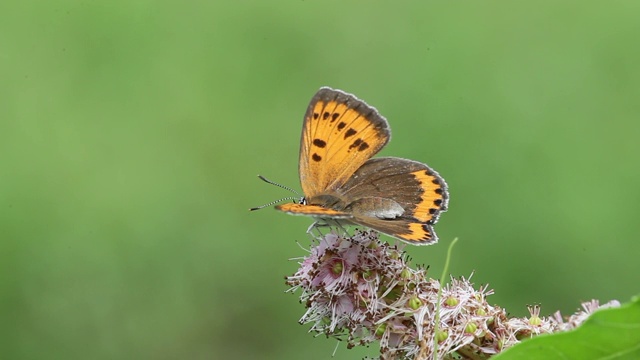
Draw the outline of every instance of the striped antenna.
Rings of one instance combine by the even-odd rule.
[[[293,189],[270,180],[265,178],[264,176],[258,175],[259,178],[265,182],[279,187],[287,190],[294,193],[299,196],[303,196],[301,194]]]
[[[288,187],[272,181],[264,177],[265,176],[258,175],[258,177],[262,180],[267,183],[287,190],[296,194],[298,196],[296,197],[292,196],[283,198],[257,207],[251,208],[248,210],[253,211],[258,210],[286,200],[297,200],[298,198],[303,196],[298,192],[293,189]]]

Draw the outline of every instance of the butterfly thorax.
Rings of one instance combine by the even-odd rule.
[[[330,209],[341,211],[348,205],[346,201],[337,194],[332,194],[324,193],[326,194],[321,194],[310,197],[305,197],[303,200],[305,204],[310,205],[315,205]]]

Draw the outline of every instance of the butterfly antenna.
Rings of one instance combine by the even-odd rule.
[[[294,193],[299,196],[303,196],[301,194],[293,189],[283,185],[279,184],[268,179],[261,175],[258,175],[259,178],[265,182],[269,184],[274,185]]]
[[[257,207],[251,208],[250,211],[253,211],[261,209],[286,200],[299,200],[299,197],[302,197],[302,195],[293,189],[288,187],[272,181],[264,177],[265,176],[258,175],[259,178],[263,181],[267,183],[284,189],[296,194],[298,196],[296,197],[292,196],[283,198]]]
[[[272,205],[283,201],[290,200],[297,200],[298,198],[299,197],[289,196],[291,197],[287,197],[274,201],[271,202],[257,207],[251,208],[248,210],[253,211],[258,210]]]

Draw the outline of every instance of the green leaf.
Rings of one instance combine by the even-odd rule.
[[[636,297],[631,302],[620,307],[600,310],[591,315],[581,326],[572,331],[548,335],[542,335],[522,342],[494,358],[500,360],[526,359],[531,360],[577,359],[584,360],[595,359],[606,360],[613,359],[617,360],[626,359],[640,359],[640,297]]]

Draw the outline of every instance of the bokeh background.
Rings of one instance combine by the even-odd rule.
[[[570,314],[584,299],[627,300],[640,291],[640,225],[640,3],[632,1],[441,2],[267,1],[9,1],[0,4],[0,351],[8,359],[330,359],[337,341],[311,335],[297,321],[305,311],[295,295],[285,294],[284,276],[296,271],[295,257],[304,256],[309,219],[288,216],[269,209],[251,213],[247,209],[290,194],[257,180],[257,173],[298,189],[297,160],[302,117],[310,97],[323,84],[352,92],[378,108],[390,121],[394,138],[381,153],[428,162],[444,176],[451,188],[450,209],[438,223],[439,245],[407,249],[415,263],[431,265],[432,276],[440,276],[447,246],[455,236],[460,238],[452,259],[452,275],[471,275],[477,285],[489,283],[496,293],[489,300],[516,315],[527,315],[526,304],[541,303],[544,315],[559,310]],[[354,359],[377,354],[376,348],[347,350],[340,344],[334,359]]]

